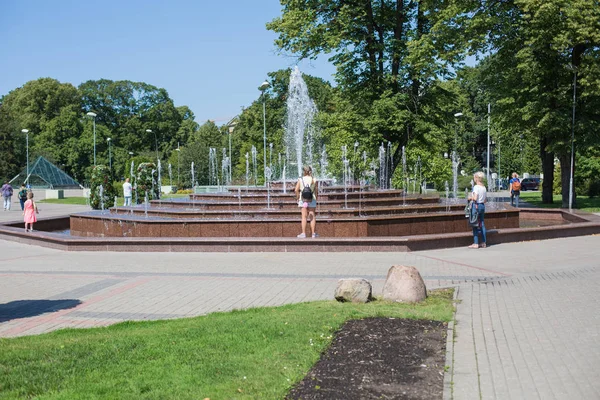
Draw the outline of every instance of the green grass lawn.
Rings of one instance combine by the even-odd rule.
[[[82,197],[68,197],[70,198],[58,199],[50,199],[40,200],[39,203],[65,204],[86,205],[86,198]],[[179,198],[187,198],[190,196],[187,194],[168,194],[170,195],[165,195],[160,199],[165,200]],[[121,207],[124,203],[123,197],[119,197],[117,200],[117,204]],[[109,207],[113,206],[112,202]]]
[[[46,199],[37,201],[37,203],[42,203],[61,204],[67,204],[82,205],[86,205],[86,198],[82,197],[68,197],[70,198],[58,199]]]
[[[378,301],[367,304],[338,303],[334,300],[212,314],[200,317],[167,321],[128,322],[108,327],[82,330],[70,329],[42,335],[0,340],[0,398],[74,399],[121,398],[167,399],[282,399],[293,385],[301,380],[331,342],[333,335],[346,320],[377,316],[448,321],[453,317],[452,290],[432,292],[429,298],[421,304],[395,304]]]
[[[520,199],[537,207],[546,208],[560,208],[562,204],[562,195],[554,195],[553,198],[554,204],[543,204],[541,198],[541,192],[527,192],[521,191]],[[576,208],[583,211],[590,212],[600,212],[600,198],[590,198],[587,196],[577,196],[576,201]]]

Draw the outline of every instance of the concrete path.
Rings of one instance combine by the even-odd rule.
[[[600,363],[600,293],[600,235],[533,242],[503,244],[479,250],[462,248],[406,253],[132,253],[64,252],[0,240],[0,336],[7,337],[44,333],[61,328],[103,326],[126,320],[144,320],[189,317],[219,311],[332,298],[337,280],[343,277],[362,277],[372,280],[376,294],[380,293],[389,266],[399,264],[414,265],[419,269],[429,288],[454,286],[458,288],[458,303],[449,375],[452,384],[444,397],[461,399],[600,399],[600,381],[594,367]]]

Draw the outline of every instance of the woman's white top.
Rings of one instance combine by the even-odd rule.
[[[487,199],[487,192],[485,186],[481,185],[475,185],[473,188],[473,192],[472,192],[476,197],[476,202],[479,203],[485,203]]]

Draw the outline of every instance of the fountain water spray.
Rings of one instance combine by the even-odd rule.
[[[392,183],[394,167],[394,156],[393,147],[391,142],[388,142],[388,150],[389,162],[388,177],[389,179],[388,188],[392,189]]]
[[[162,191],[161,186],[162,186],[161,173],[161,163],[160,159],[158,159],[157,166],[157,181],[158,191],[156,192],[157,194],[157,199],[160,199]]]
[[[408,181],[407,172],[406,159],[406,155],[405,146],[402,146],[402,174],[403,196],[403,206],[407,205],[406,204],[406,193],[408,189]]]
[[[169,181],[170,185],[168,186],[172,187],[172,167],[170,163],[169,162],[168,167]]]
[[[291,155],[288,154],[286,149],[286,162],[288,161],[292,164],[296,164],[297,168],[298,176],[302,176],[302,171],[304,156],[307,158],[306,164],[313,165],[313,151],[317,137],[315,128],[313,124],[313,120],[317,112],[317,108],[314,102],[310,98],[308,94],[308,89],[297,66],[291,73],[288,89],[287,108],[287,118],[285,126],[284,141],[285,145],[293,150]]]
[[[104,211],[104,190],[103,185],[99,185],[98,191],[100,203],[101,210]]]
[[[216,148],[209,148],[209,163],[208,167],[209,171],[209,185],[214,185],[217,183],[216,174],[217,176],[217,171],[216,164],[217,166],[216,157]]]
[[[248,193],[249,179],[249,154],[247,151],[245,155],[246,163],[246,172],[245,176],[246,180],[246,193]]]
[[[195,179],[194,166],[194,162],[191,162],[191,175],[192,183],[191,181],[192,189],[193,193],[195,193]]]
[[[384,143],[382,143],[379,149],[379,183],[380,189],[386,189],[387,187],[387,165],[386,150],[383,144]]]
[[[456,151],[452,151],[451,160],[452,160],[453,178],[453,196],[456,202],[457,197],[458,185],[458,167],[460,162],[460,158],[457,154]]]
[[[255,146],[252,146],[251,148],[251,152],[253,167],[254,186],[257,186],[257,150]]]

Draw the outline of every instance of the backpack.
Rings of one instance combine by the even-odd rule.
[[[20,200],[26,200],[27,198],[27,191],[28,190],[24,189],[20,191],[19,191],[18,195]]]
[[[521,183],[517,178],[512,184],[512,190],[515,191],[520,191],[521,187]]]
[[[304,187],[301,193],[301,198],[306,202],[311,202],[313,199],[313,193],[311,188],[310,185],[304,184],[304,181],[302,180]]]

